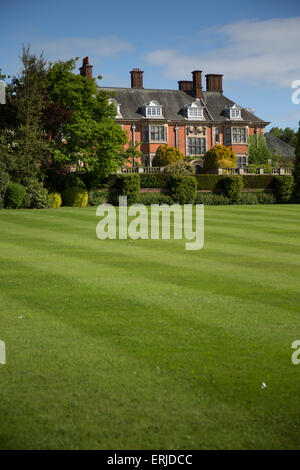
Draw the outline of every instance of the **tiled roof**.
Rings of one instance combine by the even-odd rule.
[[[188,121],[182,111],[185,105],[191,103],[196,100],[193,95],[187,92],[178,90],[169,90],[149,89],[129,88],[99,87],[99,90],[106,91],[121,104],[120,111],[124,120],[139,120],[144,118],[141,108],[145,103],[154,100],[158,101],[163,107],[162,111],[164,119],[171,121]],[[205,107],[204,112],[204,121],[224,123],[230,121],[224,112],[226,106],[230,106],[235,103],[218,92],[211,92],[204,91],[203,96],[202,103]],[[237,122],[251,122],[257,124],[269,124],[242,107],[242,119]]]

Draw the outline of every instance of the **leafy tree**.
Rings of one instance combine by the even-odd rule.
[[[183,160],[183,156],[179,149],[165,144],[166,145],[162,145],[157,148],[155,156],[152,163],[152,166],[156,167],[160,167],[165,166],[177,161],[181,161]]]
[[[3,158],[8,161],[9,170],[13,180],[21,182],[28,177],[41,177],[44,165],[47,159],[47,151],[48,145],[42,123],[42,116],[46,106],[47,96],[45,84],[46,70],[46,63],[42,54],[38,57],[30,52],[30,48],[23,46],[22,57],[23,68],[19,76],[14,76],[9,84],[7,88],[7,103],[4,107],[0,124],[3,130],[1,134],[0,149]]]
[[[267,145],[264,135],[250,135],[248,138],[248,163],[256,165],[267,165],[269,159],[272,159],[272,155]]]
[[[288,127],[284,129],[276,127],[272,127],[270,131],[271,134],[277,137],[284,142],[294,147],[296,147],[297,139],[297,132],[296,132],[292,129]]]
[[[203,169],[204,171],[213,170],[219,168],[237,168],[237,160],[236,156],[232,150],[228,147],[223,145],[216,145],[206,152],[204,156],[204,162]]]
[[[137,148],[143,143],[141,142],[136,142],[133,146],[132,141],[130,141],[129,146],[127,149],[120,152],[120,156],[124,158],[125,161],[129,161],[133,164],[131,165],[135,167],[141,157],[142,156],[142,152]]]
[[[119,127],[114,121],[115,107],[108,102],[108,96],[106,92],[97,90],[95,79],[89,80],[85,77],[73,73],[75,66],[76,58],[65,62],[60,61],[49,65],[47,77],[47,88],[52,106],[61,106],[65,114],[62,120],[54,123],[51,132],[52,138],[50,146],[53,165],[63,167],[77,164],[79,160],[83,163],[84,171],[96,171],[102,176],[106,176],[116,171],[124,160],[120,152],[126,141],[126,136],[120,125]]]

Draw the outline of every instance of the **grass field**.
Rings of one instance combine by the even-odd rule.
[[[94,449],[300,448],[300,367],[291,363],[291,343],[300,337],[300,205],[272,205],[266,206],[230,206],[205,208],[205,248],[199,251],[185,251],[183,241],[97,240],[95,233],[96,222],[95,208],[64,208],[57,210],[0,210],[0,339],[6,342],[7,365],[0,365],[0,449]],[[263,381],[268,388],[260,388]]]

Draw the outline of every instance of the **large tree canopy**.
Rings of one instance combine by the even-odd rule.
[[[21,181],[29,177],[42,179],[47,169],[66,170],[80,162],[84,171],[95,171],[102,176],[106,176],[116,171],[124,160],[120,151],[126,141],[126,135],[120,126],[115,123],[114,118],[116,111],[114,105],[109,103],[107,93],[98,89],[95,81],[74,73],[76,59],[47,64],[42,55],[38,57],[30,52],[30,48],[23,48],[22,60],[23,66],[20,76],[12,78],[7,87],[7,105],[2,105],[0,123],[1,132],[0,141],[0,159],[5,160],[13,180]]]
[[[75,66],[75,60],[70,60],[66,62],[59,62],[49,65],[47,77],[47,86],[50,102],[49,113],[52,119],[47,121],[49,130],[51,134],[51,150],[53,162],[60,165],[76,164],[80,160],[88,170],[95,170],[105,176],[116,171],[123,160],[119,153],[126,140],[126,136],[121,127],[115,124],[114,117],[116,112],[114,105],[109,103],[107,93],[98,90],[94,79],[89,80],[85,77],[73,73]],[[63,110],[63,119],[55,120],[57,108]],[[51,129],[49,126],[51,121]]]

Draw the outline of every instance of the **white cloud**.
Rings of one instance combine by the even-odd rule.
[[[226,79],[269,84],[279,86],[291,86],[291,82],[296,79],[300,79],[300,17],[285,19],[272,19],[264,21],[243,21],[218,27],[214,27],[201,32],[201,38],[211,38],[224,41],[224,46],[210,49],[196,55],[185,55],[172,49],[157,50],[148,54],[147,59],[151,65],[164,67],[166,77],[178,80],[183,79],[190,79],[190,72],[195,69],[201,69],[208,73],[221,73],[225,75]]]
[[[93,64],[99,58],[103,58],[112,57],[123,52],[130,52],[132,49],[132,45],[122,40],[115,36],[104,36],[96,38],[90,38],[86,37],[78,38],[72,38],[68,37],[64,38],[59,38],[52,41],[45,42],[32,45],[32,49],[34,52],[39,53],[43,50],[46,58],[51,61],[62,60],[66,60],[71,58],[89,56],[92,58]]]

